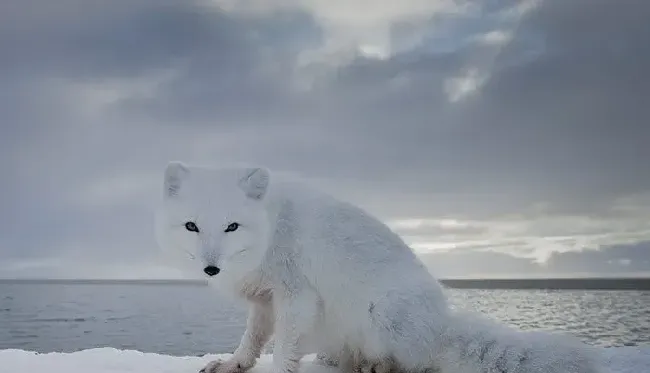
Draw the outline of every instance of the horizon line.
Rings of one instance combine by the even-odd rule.
[[[445,287],[454,289],[519,290],[581,290],[640,291],[650,290],[650,276],[642,277],[586,277],[561,277],[495,278],[441,278],[437,280]],[[136,285],[159,286],[192,286],[205,287],[209,286],[207,279],[173,279],[167,278],[149,279],[113,279],[91,278],[0,278],[0,285],[67,285]]]

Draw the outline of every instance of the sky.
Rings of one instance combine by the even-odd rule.
[[[0,212],[0,277],[169,277],[173,271],[161,267],[153,230],[153,209],[160,197],[162,172],[169,159],[202,164],[237,162],[255,163],[302,176],[327,191],[367,209],[395,229],[440,276],[595,275],[650,273],[650,85],[650,30],[647,26],[650,3],[597,0],[498,1],[428,0],[379,1],[281,0],[106,0],[7,0],[0,3]]]

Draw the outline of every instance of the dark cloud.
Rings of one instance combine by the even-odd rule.
[[[647,173],[640,172],[638,160],[648,156],[647,149],[642,144],[650,135],[646,120],[650,114],[647,103],[648,87],[645,83],[645,67],[650,61],[650,31],[642,26],[642,14],[649,14],[648,4],[630,5],[613,4],[603,1],[570,3],[546,2],[520,28],[513,45],[524,44],[532,35],[542,39],[544,47],[538,57],[524,64],[509,66],[506,61],[512,57],[506,49],[494,74],[476,98],[463,109],[464,118],[481,118],[481,126],[491,129],[472,139],[473,156],[492,163],[491,171],[513,175],[528,187],[539,188],[546,195],[553,195],[563,203],[581,202],[648,190],[650,183]],[[584,12],[585,6],[589,6],[590,12]]]
[[[238,43],[245,36],[236,27],[240,25],[216,10],[201,6],[197,0],[188,2],[139,0],[133,1],[118,0],[113,2],[66,0],[54,6],[48,1],[32,1],[28,3],[13,1],[8,3],[8,11],[3,12],[0,44],[4,56],[1,68],[14,74],[36,74],[38,78],[61,76],[77,79],[102,79],[112,77],[134,77],[154,69],[168,67],[180,59],[188,57],[207,46],[241,54],[246,48]],[[226,64],[234,62],[224,58],[220,62]]]
[[[647,67],[650,63],[650,34],[645,19],[650,9],[646,3],[615,3],[602,0],[546,1],[519,16],[517,11],[534,2],[495,1],[460,12],[435,11],[435,3],[420,11],[407,1],[392,10],[379,7],[361,15],[318,2],[282,7],[272,1],[254,12],[226,2],[222,9],[207,1],[59,1],[55,7],[48,1],[13,1],[0,4],[0,151],[3,180],[0,207],[5,212],[0,231],[0,254],[3,258],[76,255],[103,260],[107,251],[124,258],[146,258],[155,252],[150,221],[162,167],[170,158],[203,163],[235,161],[260,162],[280,170],[298,173],[392,221],[456,219],[464,228],[427,224],[403,234],[418,248],[439,245],[468,250],[478,261],[477,245],[490,249],[524,247],[520,252],[539,256],[538,250],[554,251],[531,242],[546,239],[573,249],[645,240],[650,229],[646,198],[650,190],[650,177],[642,160],[650,158]],[[513,219],[525,224],[510,242],[504,220]],[[579,219],[564,219],[569,215],[600,222],[585,232]],[[515,269],[522,260],[508,256],[500,266]],[[575,229],[571,230],[547,223],[554,218]],[[366,49],[348,49],[350,39]],[[384,43],[375,38],[386,30]],[[616,216],[624,227],[611,223]]]
[[[622,273],[631,272],[642,273],[640,272],[650,273],[650,242],[646,241],[631,245],[618,245],[605,248],[602,250],[594,250],[583,252],[568,252],[560,253],[554,252],[549,259],[545,266],[547,270],[558,273],[569,273],[573,272],[592,273]]]

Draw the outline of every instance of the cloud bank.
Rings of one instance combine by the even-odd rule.
[[[321,184],[323,188],[363,206],[393,226],[420,253],[466,262],[485,254],[504,259],[501,272],[518,272],[529,263],[552,263],[562,257],[562,271],[609,271],[602,264],[609,255],[642,264],[650,254],[640,249],[633,258],[624,250],[650,242],[650,177],[645,160],[650,158],[649,93],[650,33],[646,25],[649,3],[620,4],[605,0],[549,1],[408,1],[372,4],[359,0],[338,4],[321,0],[213,1],[119,0],[110,2],[69,0],[56,2],[11,0],[0,5],[0,165],[2,173],[0,255],[6,274],[110,274],[125,263],[151,264],[157,260],[150,215],[159,195],[161,170],[170,158],[202,163],[240,161],[262,163],[276,169],[296,173]],[[490,270],[468,264],[467,275]],[[635,266],[618,266],[623,273]]]

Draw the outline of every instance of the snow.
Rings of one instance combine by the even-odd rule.
[[[22,373],[47,371],[73,373],[84,373],[88,372],[97,373],[196,373],[208,362],[217,358],[227,359],[230,354],[206,355],[202,357],[183,357],[140,352],[135,350],[122,350],[111,348],[94,348],[70,353],[50,353],[40,354],[35,352],[16,349],[0,350],[0,366],[3,373]],[[627,347],[603,349],[607,369],[602,373],[650,373],[650,346],[644,347]],[[301,361],[301,373],[338,373],[338,369],[312,363],[315,355],[308,355]],[[255,367],[251,369],[250,373],[265,373],[271,371],[272,355],[262,355]]]

